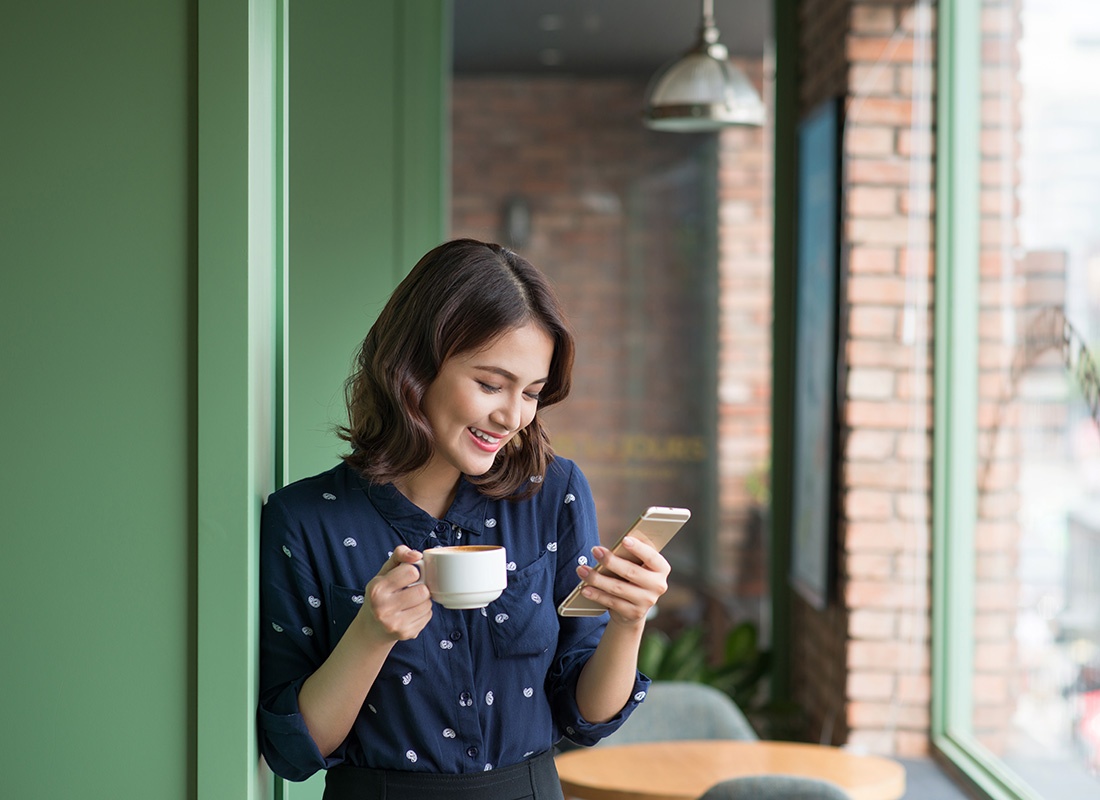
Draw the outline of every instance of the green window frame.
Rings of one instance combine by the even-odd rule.
[[[942,0],[938,5],[936,248],[934,407],[932,683],[931,734],[936,753],[952,763],[973,788],[995,800],[1040,798],[1036,793],[983,748],[972,734],[971,721],[974,650],[973,621],[977,492],[975,480],[977,460],[978,335],[980,56],[982,49],[981,4],[965,0]]]

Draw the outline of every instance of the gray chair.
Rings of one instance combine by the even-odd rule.
[[[695,682],[653,681],[644,701],[616,732],[602,740],[595,746],[682,739],[721,739],[754,740],[759,739],[743,713],[727,694],[713,687]]]
[[[782,775],[762,775],[735,778],[724,781],[708,789],[698,800],[851,800],[850,796],[835,784],[821,780],[803,777]]]

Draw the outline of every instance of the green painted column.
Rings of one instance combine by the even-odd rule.
[[[255,733],[258,660],[258,581],[256,560],[261,502],[275,486],[279,432],[277,375],[282,354],[277,332],[282,228],[281,109],[281,3],[275,0],[198,0],[198,133],[197,137],[198,301],[197,337],[198,451],[196,765],[197,797],[258,798],[266,793]]]
[[[194,736],[195,356],[196,264],[194,202],[194,4],[186,0],[58,2],[5,4],[0,30],[0,440],[5,468],[0,487],[0,684],[4,689],[0,795],[9,798],[194,798]]]

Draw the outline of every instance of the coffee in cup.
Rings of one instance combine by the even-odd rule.
[[[415,563],[421,571],[421,577],[417,584],[422,583],[428,587],[433,600],[450,609],[467,609],[482,608],[500,596],[507,582],[506,553],[504,547],[493,545],[465,545],[426,549],[421,561]]]

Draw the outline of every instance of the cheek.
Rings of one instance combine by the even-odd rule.
[[[532,408],[529,410],[525,408],[521,418],[521,424],[520,428],[524,429],[529,426],[536,416],[537,408]]]

